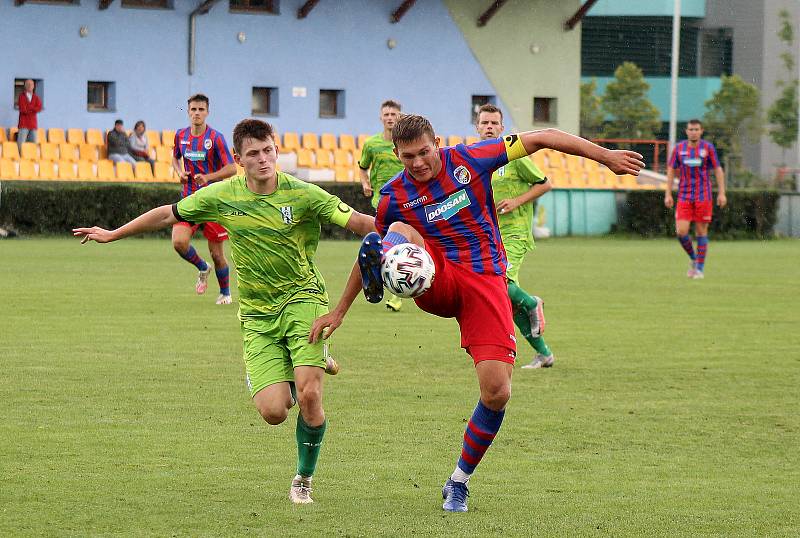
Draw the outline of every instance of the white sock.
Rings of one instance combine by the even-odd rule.
[[[456,467],[450,478],[452,480],[455,482],[465,483],[466,484],[469,480],[471,475],[466,473],[457,466]]]

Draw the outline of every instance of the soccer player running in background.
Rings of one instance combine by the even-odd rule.
[[[629,151],[605,149],[588,141],[554,129],[527,132],[483,141],[471,146],[458,145],[441,149],[429,120],[417,114],[401,117],[392,132],[396,152],[406,169],[382,188],[375,224],[378,232],[366,236],[339,303],[332,311],[314,322],[309,340],[317,342],[326,327],[329,335],[341,324],[347,311],[362,287],[368,302],[379,303],[384,292],[381,271],[384,253],[395,244],[413,243],[426,249],[435,262],[435,276],[430,288],[414,300],[421,309],[436,316],[456,319],[461,329],[461,345],[473,359],[479,385],[480,399],[467,425],[460,456],[454,471],[443,487],[444,511],[467,512],[468,480],[499,430],[511,392],[511,380],[516,350],[512,312],[506,284],[506,258],[501,239],[491,185],[491,173],[510,162],[547,147],[597,160],[619,174],[636,174],[643,165],[640,154]]]
[[[191,126],[178,130],[175,135],[172,165],[183,186],[181,193],[182,198],[190,195],[209,184],[228,178],[236,174],[236,167],[223,135],[207,125],[206,120],[209,113],[209,98],[202,94],[195,94],[188,99],[188,114]],[[203,234],[207,240],[220,289],[216,304],[231,304],[229,265],[225,257],[223,244],[229,237],[223,227],[213,222],[208,222],[202,225]],[[195,266],[199,272],[196,288],[198,295],[206,292],[211,266],[199,255],[191,244],[191,237],[201,225],[178,222],[172,227],[172,244],[177,253],[184,259]]]
[[[401,104],[390,99],[381,104],[380,113],[380,119],[383,125],[383,131],[367,139],[364,143],[360,160],[359,159],[360,177],[364,196],[370,197],[373,208],[377,209],[380,196],[380,190],[386,182],[403,170],[403,165],[394,153],[394,146],[391,136],[392,129],[401,115]],[[399,311],[402,305],[402,299],[388,292],[386,303],[387,310]]]
[[[708,247],[708,228],[712,219],[713,205],[713,197],[709,169],[713,169],[718,189],[717,204],[721,209],[727,205],[725,178],[724,172],[720,165],[714,144],[702,139],[703,131],[701,120],[693,119],[687,123],[686,131],[687,139],[677,143],[673,149],[667,171],[667,185],[665,191],[664,203],[667,208],[672,208],[674,204],[672,192],[675,170],[679,170],[678,200],[675,208],[676,230],[677,237],[690,259],[687,277],[697,279],[704,278],[705,259]],[[688,230],[693,221],[697,247],[696,253]]]
[[[530,295],[519,286],[519,272],[527,252],[532,251],[535,247],[532,230],[533,224],[534,202],[553,187],[540,169],[528,158],[521,158],[512,161],[496,170],[492,175],[492,189],[498,216],[499,227],[508,262],[507,274],[508,294],[511,301],[514,322],[526,340],[536,351],[535,359],[521,368],[529,369],[553,366],[554,355],[542,336],[545,325],[542,300],[538,296]],[[476,128],[481,140],[497,138],[504,130],[502,110],[491,104],[485,104],[479,110]]]
[[[156,208],[111,232],[97,227],[73,229],[73,233],[87,241],[105,243],[184,222],[217,222],[230,233],[232,252],[238,273],[239,307],[247,385],[256,408],[267,423],[275,425],[285,422],[290,408],[297,402],[300,408],[296,428],[298,459],[297,472],[290,485],[290,499],[297,504],[311,503],[311,484],[326,427],[326,419],[322,404],[323,372],[335,374],[339,367],[327,353],[327,344],[308,342],[313,321],[328,311],[328,299],[324,281],[314,262],[322,222],[335,224],[362,235],[374,229],[374,218],[354,211],[338,198],[313,185],[276,171],[277,152],[273,128],[260,120],[240,121],[233,133],[236,162],[244,168],[245,174],[196,191],[175,204]]]

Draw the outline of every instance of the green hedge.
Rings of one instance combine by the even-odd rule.
[[[4,181],[0,190],[0,226],[11,229],[21,234],[68,234],[73,227],[95,225],[111,229],[119,226],[154,207],[179,201],[179,187],[175,184],[139,184],[64,182],[38,182]],[[336,195],[359,211],[369,214],[373,212],[368,199],[361,195],[360,183],[324,185],[325,189]],[[325,225],[322,232],[323,238],[340,238],[353,237],[351,233],[336,226]],[[156,235],[169,236],[169,230],[164,230]]]
[[[773,191],[751,191],[735,190],[727,192],[728,205],[722,209],[715,205],[713,218],[709,232],[716,238],[750,238],[763,239],[773,237],[780,193]],[[633,191],[628,193],[620,211],[618,230],[627,233],[633,233],[646,237],[673,236],[675,232],[674,210],[665,209],[663,201],[664,191]]]

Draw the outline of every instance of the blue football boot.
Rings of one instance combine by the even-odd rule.
[[[362,241],[358,256],[358,263],[362,277],[362,287],[367,301],[373,303],[379,303],[383,300],[384,290],[382,272],[383,249],[380,235],[374,232],[370,232]]]
[[[466,483],[458,482],[448,479],[443,488],[442,493],[444,499],[443,508],[445,511],[454,512],[467,512],[467,498],[469,494],[467,485]]]

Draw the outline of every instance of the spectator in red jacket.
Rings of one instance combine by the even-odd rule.
[[[27,141],[37,143],[37,131],[38,126],[37,119],[37,113],[41,111],[42,105],[40,98],[34,93],[35,89],[34,81],[29,79],[24,82],[24,90],[19,96],[18,103],[19,115],[17,141],[18,145],[21,151],[22,144]]]

